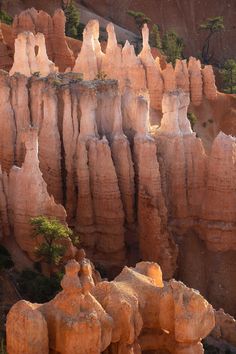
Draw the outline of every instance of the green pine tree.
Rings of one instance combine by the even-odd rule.
[[[161,53],[162,51],[162,40],[160,34],[159,26],[156,24],[154,24],[151,31],[150,36],[150,44],[152,47],[156,47]]]
[[[137,28],[140,34],[142,33],[142,28],[145,23],[149,23],[151,20],[150,18],[146,16],[143,12],[138,12],[130,10],[126,12],[129,16],[133,17],[134,20]]]
[[[13,18],[4,11],[2,10],[0,10],[0,22],[6,23],[7,25],[11,25],[13,21]]]
[[[68,4],[63,6],[63,9],[66,17],[65,32],[67,36],[74,38],[78,38],[78,34],[80,18],[80,12],[78,7],[73,0],[71,0]]]
[[[167,58],[167,61],[172,63],[174,66],[176,59],[181,59],[183,55],[182,54],[184,46],[184,43],[182,38],[178,36],[178,35],[175,31],[171,30],[165,33],[162,40],[162,45],[163,51]]]
[[[37,248],[36,246],[35,252],[37,256],[41,260],[47,263],[51,268],[55,265],[59,265],[66,251],[66,247],[62,243],[64,239],[69,239],[73,242],[75,239],[72,230],[68,227],[60,223],[60,221],[55,218],[49,218],[45,216],[39,216],[31,219],[30,222],[33,227],[34,231],[32,235],[33,238],[40,236],[44,239]],[[76,243],[79,241],[76,239]]]
[[[220,71],[221,74],[224,82],[225,84],[225,91],[231,93],[231,94],[235,92],[236,86],[236,60],[232,59],[228,59],[224,64],[223,68]]]
[[[210,44],[213,37],[216,33],[221,31],[224,30],[224,19],[222,16],[218,16],[213,18],[208,18],[205,22],[200,25],[200,30],[204,30],[208,33],[203,45],[201,54],[203,63],[208,64],[212,61],[213,57],[213,54],[210,49]]]

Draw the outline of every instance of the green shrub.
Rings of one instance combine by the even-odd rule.
[[[66,18],[65,31],[66,35],[73,38],[78,38],[78,34],[81,29],[79,26],[80,16],[80,12],[78,7],[74,1],[72,0],[71,0],[68,5],[64,5],[63,8]]]
[[[0,10],[0,21],[7,24],[7,25],[11,25],[13,21],[13,18],[4,11],[2,10]]]
[[[148,23],[152,20],[150,18],[146,16],[143,12],[128,10],[127,13],[129,16],[133,17],[134,20],[137,28],[140,33],[141,33],[143,25],[146,23]]]
[[[194,113],[190,112],[187,113],[187,118],[189,119],[191,126],[192,130],[197,121],[197,118]]]
[[[174,66],[176,59],[182,59],[183,57],[184,41],[174,30],[170,30],[164,33],[162,38],[160,32],[160,28],[158,24],[154,24],[150,33],[150,45],[157,48],[160,52],[166,56],[168,62],[171,62]],[[142,28],[145,23],[151,22],[151,19],[147,15],[142,12],[129,10],[127,13],[129,16],[133,17],[137,28],[140,34],[142,33]],[[135,51],[136,53],[140,48],[140,37],[137,41]]]
[[[161,39],[159,26],[156,24],[154,24],[150,33],[150,44],[152,47],[156,47],[161,53],[162,51],[162,39]]]
[[[105,72],[101,71],[100,72],[99,71],[94,79],[95,80],[100,80],[104,81],[108,79],[107,74]]]
[[[74,237],[72,230],[67,226],[62,224],[58,219],[45,216],[39,216],[31,219],[30,222],[33,227],[34,232],[31,237],[36,238],[40,236],[44,239],[37,248],[36,246],[35,252],[39,260],[43,261],[49,264],[52,270],[54,265],[59,265],[66,251],[66,246],[62,242],[66,240],[66,239],[78,244],[78,237]]]
[[[228,59],[224,64],[222,70],[221,68],[220,73],[224,82],[225,87],[224,91],[227,93],[231,93],[231,94],[236,92],[236,60],[232,59]]]
[[[5,339],[3,338],[1,338],[0,341],[0,354],[7,354],[6,347]]]
[[[84,24],[80,23],[79,23],[77,27],[77,39],[82,40],[83,40],[83,33],[85,26]]]
[[[163,51],[167,58],[167,61],[172,63],[174,66],[176,59],[181,59],[183,56],[183,52],[184,44],[183,40],[174,30],[170,30],[165,33],[162,40],[162,47]]]

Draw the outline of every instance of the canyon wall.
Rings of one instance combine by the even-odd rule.
[[[222,307],[231,314],[236,315],[234,299],[236,290],[233,280],[236,271],[235,250],[235,157],[236,138],[221,133],[215,138],[210,152],[205,150],[201,140],[192,130],[187,115],[189,104],[197,109],[205,101],[213,105],[219,98],[211,66],[201,67],[200,62],[194,58],[177,62],[174,69],[170,63],[162,70],[158,59],[154,60],[148,42],[148,27],[143,27],[143,51],[136,57],[133,46],[127,41],[123,49],[118,46],[112,24],[108,26],[108,44],[106,53],[102,53],[98,37],[98,23],[92,20],[85,29],[83,45],[72,70],[65,73],[57,73],[54,63],[48,59],[43,36],[29,31],[17,35],[14,63],[9,76],[6,72],[0,71],[1,93],[4,102],[0,107],[0,159],[1,169],[0,182],[1,238],[14,237],[19,246],[33,259],[34,246],[27,220],[36,214],[56,215],[70,226],[79,234],[81,244],[86,250],[89,257],[98,267],[105,268],[110,276],[116,275],[124,264],[133,264],[140,259],[158,262],[162,268],[165,279],[169,279],[175,274],[187,284],[198,289],[217,308]],[[109,73],[109,78],[103,77],[103,72]],[[71,254],[76,251],[71,246]]]

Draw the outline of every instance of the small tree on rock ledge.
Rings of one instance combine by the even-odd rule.
[[[79,24],[80,20],[80,12],[78,7],[74,1],[75,0],[70,0],[65,6],[63,3],[62,7],[66,17],[65,32],[67,36],[78,39]]]
[[[67,239],[68,240],[74,241],[73,233],[71,229],[67,226],[61,224],[59,220],[55,218],[51,218],[44,216],[39,216],[37,217],[31,218],[30,222],[33,227],[34,231],[33,236],[35,238],[40,236],[44,239],[40,244],[35,250],[37,257],[48,264],[51,272],[52,266],[59,265],[66,251],[66,246],[61,243]],[[76,238],[76,242],[78,241]]]
[[[204,64],[208,64],[212,61],[214,54],[210,49],[210,45],[212,38],[215,34],[215,33],[220,32],[224,30],[224,19],[222,16],[218,16],[213,18],[208,18],[205,22],[200,25],[200,30],[204,30],[208,33],[203,45],[202,50],[201,57],[202,55],[202,60]]]

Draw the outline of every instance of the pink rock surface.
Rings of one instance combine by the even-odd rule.
[[[20,336],[22,348],[27,348],[27,354],[36,353],[30,343],[34,337],[36,341],[42,338],[37,354],[49,353],[46,346],[48,338],[49,349],[63,353],[70,353],[81,354],[88,353],[98,354],[107,349],[107,353],[116,352],[127,354],[136,353],[149,349],[155,350],[168,349],[172,353],[203,353],[201,341],[211,330],[214,326],[215,320],[213,309],[199,293],[174,280],[163,284],[161,270],[157,264],[149,262],[138,263],[135,268],[125,267],[118,277],[112,282],[102,281],[95,286],[91,280],[91,268],[84,261],[79,264],[74,260],[70,260],[66,266],[66,272],[61,283],[63,290],[50,302],[43,304],[32,304],[21,301],[14,305],[8,314],[7,323],[7,347],[10,354],[19,353],[14,337]],[[27,332],[28,336],[24,335],[22,331]],[[30,332],[26,330],[31,325]],[[16,316],[21,311],[20,317]],[[79,277],[76,275],[80,270]],[[23,322],[26,316],[27,321]]]
[[[190,244],[194,234],[204,251],[200,247],[196,252],[199,264],[196,277],[189,277],[192,286],[201,289],[207,289],[206,295],[215,303],[222,305],[221,293],[214,290],[222,281],[227,291],[227,307],[234,293],[231,280],[236,266],[232,257],[229,279],[223,271],[218,281],[213,274],[206,275],[205,267],[219,259],[226,259],[229,252],[235,252],[235,204],[234,171],[235,139],[221,133],[214,141],[211,152],[207,155],[201,141],[192,130],[187,115],[189,105],[216,104],[218,110],[222,94],[217,93],[217,101],[212,100],[216,90],[211,66],[201,69],[200,62],[191,57],[187,70],[185,61],[177,61],[175,69],[170,65],[161,71],[157,60],[153,61],[148,44],[148,29],[143,27],[143,49],[139,56],[135,55],[134,48],[127,42],[122,52],[117,44],[112,25],[108,25],[109,40],[106,54],[102,53],[98,41],[97,22],[92,21],[85,30],[85,38],[79,59],[92,81],[81,80],[77,72],[70,72],[62,74],[52,73],[47,76],[13,74],[10,78],[6,73],[0,73],[0,86],[2,101],[0,109],[0,161],[2,169],[0,187],[1,239],[8,237],[10,225],[12,238],[33,258],[34,246],[29,231],[29,217],[49,212],[67,222],[79,233],[81,244],[97,264],[103,266],[113,275],[126,263],[133,264],[140,259],[157,261],[162,265],[164,279],[170,278],[176,270],[177,242],[180,249],[178,263],[187,261],[184,272],[188,273],[188,263],[195,269],[191,257],[194,246],[185,249],[185,242]],[[33,147],[25,156],[24,133],[31,126],[38,128],[39,151]],[[28,62],[28,69],[35,65],[34,46],[38,36],[28,35],[27,40],[21,35],[25,46],[29,40],[30,52],[25,51]],[[163,95],[161,126],[152,126],[151,114],[153,110],[160,111],[156,105]],[[104,65],[119,80],[92,79]],[[33,19],[27,15],[24,21],[26,27],[32,27]],[[209,252],[210,256],[200,262],[203,252]],[[160,82],[158,96],[156,83],[157,77]],[[235,307],[231,303],[229,312],[234,313]],[[125,350],[134,350],[126,344]],[[227,105],[233,100],[231,95]],[[178,347],[180,352],[186,349]],[[219,267],[224,267],[219,260]],[[202,278],[205,288],[200,283]],[[49,67],[44,63],[43,69]]]
[[[202,98],[202,88],[203,84],[202,82],[201,65],[200,61],[195,58],[191,57],[190,57],[188,65],[188,69],[190,78],[190,84],[191,100],[193,104],[193,105],[197,106],[201,104]]]
[[[13,32],[16,38],[18,34],[25,31],[29,31],[36,35],[39,32],[44,34],[46,41],[47,53],[50,60],[54,60],[53,61],[57,67],[58,66],[60,71],[64,71],[68,67],[73,67],[75,59],[73,53],[69,48],[66,41],[65,32],[65,17],[64,12],[60,9],[56,10],[52,17],[43,11],[38,11],[33,8],[32,9],[28,9],[15,16],[13,24]]]
[[[38,244],[39,240],[32,238],[32,228],[29,222],[31,217],[42,215],[54,216],[65,223],[66,215],[65,209],[60,205],[55,203],[54,198],[47,193],[47,186],[42,176],[39,166],[38,154],[37,131],[35,130],[31,130],[24,133],[24,138],[26,149],[25,159],[21,168],[14,166],[12,168],[9,175],[8,188],[8,204],[11,226],[13,230],[15,239],[22,249],[27,252],[31,259],[35,259],[34,249]]]
[[[10,86],[10,82],[9,78],[7,74],[1,71],[0,78],[0,92],[1,96],[0,115],[0,158],[2,170],[9,172],[10,169],[14,162],[15,158],[15,151],[14,147],[16,140],[16,129],[14,117],[14,112],[12,108],[11,102],[10,91],[11,90]]]

